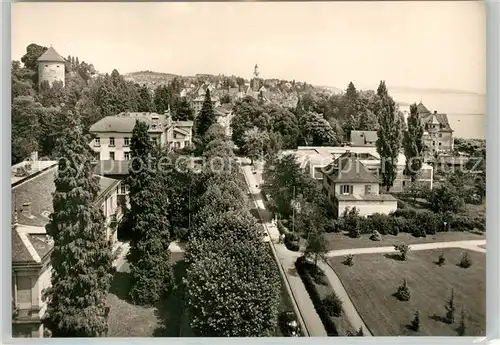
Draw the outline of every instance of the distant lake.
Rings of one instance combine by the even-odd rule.
[[[409,104],[422,102],[430,112],[446,113],[451,127],[454,131],[454,137],[481,139],[485,139],[485,130],[486,96],[484,95],[465,93],[439,92],[434,91],[430,92],[425,91],[419,92],[412,91],[406,92],[396,90],[392,91],[389,88],[389,94],[399,103],[404,103],[399,107],[403,111],[409,111]]]

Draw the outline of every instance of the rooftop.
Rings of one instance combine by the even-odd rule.
[[[38,174],[32,174],[30,177],[15,185],[11,189],[12,218],[14,218],[14,213],[17,208],[17,216],[19,224],[38,227],[44,227],[49,221],[50,214],[53,212],[52,195],[55,190],[55,186],[54,181],[58,166],[55,164]],[[98,176],[100,186],[100,190],[97,201],[101,200],[108,192],[112,186],[116,186],[119,182],[118,180]],[[25,204],[29,203],[29,207]]]
[[[132,133],[137,120],[144,122],[149,126],[149,132],[163,132],[170,124],[170,115],[142,112],[124,112],[117,115],[108,116],[98,121],[90,127],[90,132],[107,132],[128,133]],[[154,120],[158,121],[157,127],[153,129],[152,125]]]
[[[65,59],[59,54],[56,51],[53,47],[49,47],[37,60],[37,61],[42,62],[65,62]]]
[[[355,153],[347,152],[322,169],[323,173],[336,183],[347,182],[379,183],[379,179],[373,174],[369,172],[359,159]]]

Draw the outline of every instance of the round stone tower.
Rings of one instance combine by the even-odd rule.
[[[65,81],[65,59],[57,53],[53,47],[51,46],[47,51],[38,58],[38,87],[44,81],[48,81],[51,86],[55,81],[61,81],[64,87]]]

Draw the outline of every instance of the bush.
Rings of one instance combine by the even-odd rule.
[[[333,292],[324,298],[322,302],[322,307],[323,305],[324,310],[329,316],[333,316],[337,317],[341,316],[343,311],[342,308],[342,300]]]
[[[401,200],[397,200],[397,208],[399,209],[403,209],[407,208],[407,206],[405,202]]]
[[[454,291],[452,287],[450,296],[445,305],[446,312],[445,319],[447,323],[452,324],[454,323],[455,319],[455,311],[456,309],[454,301]]]
[[[469,257],[468,253],[467,252],[463,252],[461,258],[458,264],[458,266],[459,266],[463,268],[467,268],[471,266],[472,265],[472,261]]]
[[[327,222],[326,223],[324,227],[326,233],[340,232],[339,227],[338,220],[331,220]]]
[[[343,263],[348,266],[353,266],[354,264],[354,256],[351,254],[349,254],[345,256]]]
[[[285,221],[280,221],[282,220],[278,221],[277,222],[277,227],[280,234],[284,234],[286,235],[290,232],[287,227],[282,223]]]
[[[370,240],[375,241],[380,241],[382,238],[380,234],[377,230],[374,230],[371,236],[370,235]]]
[[[299,242],[300,238],[297,234],[291,233],[287,233],[285,236],[285,238],[284,243],[287,249],[293,251],[299,251],[300,247],[300,243]]]
[[[390,216],[384,214],[374,213],[369,219],[370,223],[370,232],[376,231],[380,233],[385,235],[389,233],[392,224]]]
[[[444,253],[441,253],[438,258],[437,263],[440,266],[444,265],[445,261]]]
[[[406,219],[413,219],[416,217],[417,213],[418,212],[414,209],[408,208],[406,209],[398,209],[391,214],[394,217],[402,217]]]
[[[398,243],[400,244],[395,244],[394,247],[395,250],[400,252],[400,256],[402,261],[405,261],[407,257],[407,254],[410,249],[410,247],[404,243]]]
[[[411,297],[411,294],[409,289],[407,285],[406,278],[403,282],[403,284],[399,286],[397,291],[395,294],[396,297],[401,301],[409,301]]]

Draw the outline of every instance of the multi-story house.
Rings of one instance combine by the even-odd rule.
[[[428,149],[428,153],[432,154],[444,152],[451,152],[453,149],[453,130],[449,124],[447,114],[438,113],[435,110],[432,114],[421,102],[417,106],[417,110],[421,118],[422,125],[424,126],[424,131],[423,140]]]
[[[327,195],[330,202],[337,217],[341,217],[345,211],[355,208],[359,211],[359,216],[369,216],[375,213],[388,214],[397,209],[397,200],[391,194],[379,194],[379,178],[370,172],[368,170],[359,159],[356,153],[352,153],[348,151],[321,170],[323,177],[323,190]]]
[[[191,101],[192,107],[196,115],[201,111],[205,98],[204,94],[203,96],[199,96],[194,99]],[[215,96],[211,96],[212,107],[215,108],[221,106],[219,97]]]
[[[91,146],[100,161],[126,161],[130,159],[130,146],[133,129],[137,121],[145,122],[148,126],[148,132],[151,142],[162,147],[179,148],[183,148],[191,145],[193,121],[172,121],[170,114],[126,112],[117,115],[105,117],[94,124],[90,127],[90,131],[95,137],[91,144]]]
[[[333,161],[348,151],[357,154],[357,158],[366,168],[370,172],[379,178],[381,184],[381,159],[375,147],[351,147],[347,146],[337,147],[324,147],[300,146],[295,150],[291,150],[283,151],[282,154],[294,154],[303,170],[313,178],[319,180],[323,179],[322,169],[328,165]],[[397,174],[393,186],[390,190],[392,192],[401,192],[411,184],[411,178],[404,174],[406,158],[403,154],[399,154],[397,162]],[[433,168],[431,165],[424,163],[418,175],[416,180],[418,184],[427,186],[432,189],[433,183]]]
[[[52,194],[55,190],[54,180],[58,167],[57,161],[40,161],[34,158],[28,162],[22,162],[12,167],[11,187],[13,218],[12,235],[12,295],[13,317],[12,324],[14,337],[43,337],[44,329],[41,322],[46,309],[46,302],[43,297],[43,292],[51,283],[51,270],[50,257],[53,247],[53,241],[46,233],[45,227],[50,220],[50,216],[53,211]],[[106,228],[106,235],[114,249],[117,239],[117,230],[122,214],[119,200],[122,195],[120,181],[99,176],[95,176],[99,179],[100,191],[94,204],[104,212]]]

